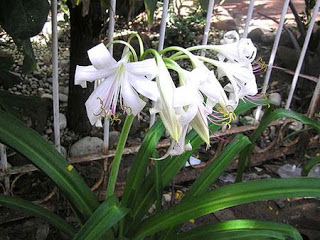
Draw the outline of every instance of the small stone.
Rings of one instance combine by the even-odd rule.
[[[269,34],[265,34],[261,36],[261,41],[266,44],[273,44],[274,40],[275,40],[275,36],[277,36],[273,33],[267,33]]]
[[[61,130],[66,128],[67,126],[67,121],[66,117],[63,113],[59,113],[59,126]]]
[[[51,134],[53,132],[51,128],[49,128],[45,131],[46,133],[47,134]]]
[[[62,146],[60,146],[60,151],[61,155],[65,158],[67,158],[67,150]]]
[[[41,95],[41,98],[46,98],[53,99],[52,94],[45,93]]]
[[[95,137],[87,137],[83,138],[78,141],[70,147],[70,156],[79,156],[91,154],[101,153],[103,150],[103,140],[99,138]]]
[[[120,133],[121,132],[115,131],[111,131],[109,134],[109,145],[111,148],[115,146],[116,146],[117,142],[119,141]]]
[[[264,32],[260,29],[262,28],[255,28],[257,29],[253,29],[248,35],[248,39],[249,37],[253,42],[258,43],[259,43],[263,40],[261,39],[264,34]]]
[[[62,102],[68,102],[68,96],[64,94],[60,93],[59,94],[59,100]]]
[[[32,84],[31,87],[33,89],[37,89],[37,84]]]
[[[50,231],[50,227],[49,224],[45,223],[44,224],[40,224],[40,225],[37,229],[35,239],[38,240],[46,240],[48,236]]]
[[[276,93],[271,93],[268,98],[269,98],[270,103],[274,105],[279,107],[281,104],[282,99],[280,94],[275,92]]]

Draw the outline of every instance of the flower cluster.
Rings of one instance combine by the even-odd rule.
[[[87,81],[103,80],[101,84],[96,88],[86,102],[86,106],[88,117],[92,125],[102,126],[101,119],[116,117],[117,105],[128,114],[138,115],[147,103],[141,97],[141,95],[155,102],[150,110],[150,114],[158,114],[171,138],[172,143],[166,155],[178,155],[191,148],[190,144],[185,142],[185,136],[192,127],[209,147],[209,122],[221,125],[225,124],[229,125],[234,118],[234,112],[240,99],[249,98],[257,94],[257,87],[252,64],[256,56],[256,49],[250,39],[240,38],[236,31],[225,33],[222,45],[215,45],[198,46],[185,49],[178,47],[168,47],[160,52],[150,49],[143,51],[143,47],[140,48],[140,61],[133,49],[127,42],[120,62],[115,60],[103,44],[99,44],[88,51],[89,58],[92,64],[91,66],[77,66],[75,77],[75,83],[85,87]],[[217,59],[213,59],[196,55],[191,52],[198,50],[208,50],[217,52]],[[186,59],[190,61],[192,66],[191,70],[184,69],[178,64],[181,59]],[[175,84],[169,70],[175,71],[179,78],[179,84]],[[223,87],[220,83],[222,79],[228,79],[229,83]],[[214,70],[209,70],[208,66],[212,65]],[[146,59],[151,54],[154,58]]]

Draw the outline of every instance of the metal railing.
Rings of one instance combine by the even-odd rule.
[[[60,138],[59,115],[59,100],[58,63],[57,65],[58,53],[57,22],[57,0],[51,0],[52,20],[52,60],[53,78],[52,82],[53,86],[53,107],[54,125],[55,145],[58,151],[60,150]],[[305,39],[298,63],[293,77],[290,91],[285,108],[289,110],[293,96],[295,90],[310,38],[318,13],[320,4],[320,0],[317,0]],[[262,89],[262,93],[266,93],[274,63],[277,52],[280,39],[283,28],[288,7],[290,0],[285,0],[283,6],[278,28],[272,49],[268,64],[268,67]],[[8,187],[9,176],[13,174],[23,173],[36,170],[34,166],[30,165],[22,166],[9,169],[6,152],[6,147],[0,143],[0,164],[2,171],[0,167],[0,179],[3,178],[4,188]],[[165,38],[166,24],[169,4],[169,0],[164,0],[163,7],[158,49],[159,50],[163,49]],[[207,44],[210,32],[210,27],[214,4],[214,0],[209,0],[207,16],[202,42],[205,46]],[[71,163],[75,163],[87,161],[92,161],[114,156],[114,151],[107,152],[96,155],[73,158],[69,159]],[[111,0],[111,7],[109,13],[109,27],[108,42],[113,40],[115,21],[115,10],[116,0]],[[315,112],[315,108],[319,101],[320,97],[320,75],[309,107],[308,116],[314,116]],[[247,37],[251,20],[254,10],[255,2],[254,0],[250,0],[245,26],[244,25],[243,37]],[[240,127],[236,127],[231,131],[220,132],[217,135],[221,136],[236,132],[243,132],[249,130],[255,129],[255,126],[248,126],[248,128]],[[105,148],[108,148],[109,122],[105,120],[104,133],[104,140]],[[134,147],[128,148],[124,151],[124,154],[128,154],[136,152],[138,150],[138,146]],[[261,113],[261,108],[260,106],[256,112],[255,119],[258,120]],[[162,141],[159,145],[159,147],[164,147],[169,146],[168,141]],[[112,45],[110,45],[109,50],[112,54]],[[200,54],[205,54],[205,51]]]

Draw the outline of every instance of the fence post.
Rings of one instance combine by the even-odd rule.
[[[58,70],[58,46],[57,25],[57,0],[52,0],[51,2],[52,24],[52,81],[53,103],[53,118],[54,133],[55,145],[56,149],[60,152],[61,151],[60,142],[60,131],[59,110],[59,91]]]
[[[304,59],[310,39],[316,19],[320,4],[320,0],[318,0],[313,10],[313,13],[312,18],[309,25],[307,33],[299,59],[292,82],[288,98],[286,104],[285,109],[289,109],[290,106],[292,101],[293,96],[298,79]]]
[[[209,36],[210,29],[211,23],[211,19],[214,6],[214,0],[209,0],[207,14],[206,19],[206,23],[204,32],[202,41],[202,45],[207,45]],[[202,50],[201,52],[201,56],[205,56],[205,50]]]
[[[272,69],[276,55],[280,39],[286,14],[290,0],[286,0],[283,6],[283,7],[280,20],[278,29],[276,35],[274,43],[270,57],[268,65],[268,67],[264,81],[262,89],[262,93],[265,94],[269,83],[270,78]],[[257,109],[255,117],[255,121],[256,123],[259,119],[261,112],[262,106],[259,106]]]
[[[250,22],[251,21],[254,7],[254,4],[255,0],[250,0],[249,8],[248,9],[247,18],[246,20],[244,32],[242,37],[245,38],[247,38]]]

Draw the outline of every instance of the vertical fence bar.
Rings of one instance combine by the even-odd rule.
[[[0,164],[2,167],[4,173],[6,173],[6,169],[8,168],[7,156],[6,151],[6,146],[2,144],[0,144]],[[4,183],[4,194],[9,194],[10,188],[10,175],[4,175],[4,179],[3,177]]]
[[[0,165],[2,166],[3,170],[7,169],[8,165],[7,161],[6,146],[2,144],[0,144]]]
[[[285,109],[289,109],[290,106],[292,101],[293,96],[298,79],[304,59],[310,39],[316,19],[318,12],[320,4],[320,0],[318,0],[313,10],[313,13],[312,18],[310,22],[303,46],[295,72],[294,77],[292,81],[292,83],[289,94],[286,104]]]
[[[319,76],[317,84],[312,98],[308,109],[308,117],[314,117],[316,110],[318,104],[320,100],[320,76]]]
[[[209,0],[208,7],[208,9],[206,19],[206,23],[205,27],[202,41],[202,45],[207,45],[209,36],[210,28],[211,24],[211,20],[213,12],[214,4],[214,0]],[[201,56],[205,56],[205,50],[202,50],[201,52]]]
[[[243,34],[243,38],[247,38],[248,33],[249,29],[250,21],[251,21],[254,7],[254,4],[255,0],[250,0],[250,2],[248,10],[247,17],[245,25],[245,28]]]
[[[159,38],[158,51],[159,51],[163,50],[164,46],[165,35],[166,29],[166,25],[168,16],[169,0],[164,0],[163,3],[162,20],[161,18],[160,33]],[[150,115],[150,119],[149,128],[151,128],[155,122],[155,114],[153,113],[151,114]],[[154,104],[153,102],[153,108],[154,106],[155,102]]]
[[[109,16],[108,37],[108,41],[109,43],[113,41],[114,34],[115,18],[116,4],[116,0],[112,0],[110,1]],[[105,117],[104,122],[104,151],[107,152],[109,147],[110,123],[109,119]],[[113,44],[111,44],[108,49],[111,55],[113,55]]]
[[[280,39],[282,31],[285,18],[288,7],[290,0],[286,0],[283,6],[283,7],[280,20],[278,29],[276,35],[274,43],[270,57],[268,65],[268,67],[264,81],[262,89],[262,93],[265,94],[269,83],[270,78],[272,69],[276,55]],[[261,112],[262,106],[259,106],[257,109],[255,117],[255,122],[257,122],[260,116]]]
[[[59,91],[58,70],[58,46],[57,25],[57,0],[52,0],[51,2],[52,24],[52,80],[53,102],[53,119],[54,133],[55,145],[56,149],[60,152],[60,133],[59,112]]]
[[[168,16],[169,0],[164,0],[163,3],[162,20],[161,18],[160,32],[158,48],[158,51],[160,51],[162,50],[164,46],[164,42],[166,29],[166,25]]]

